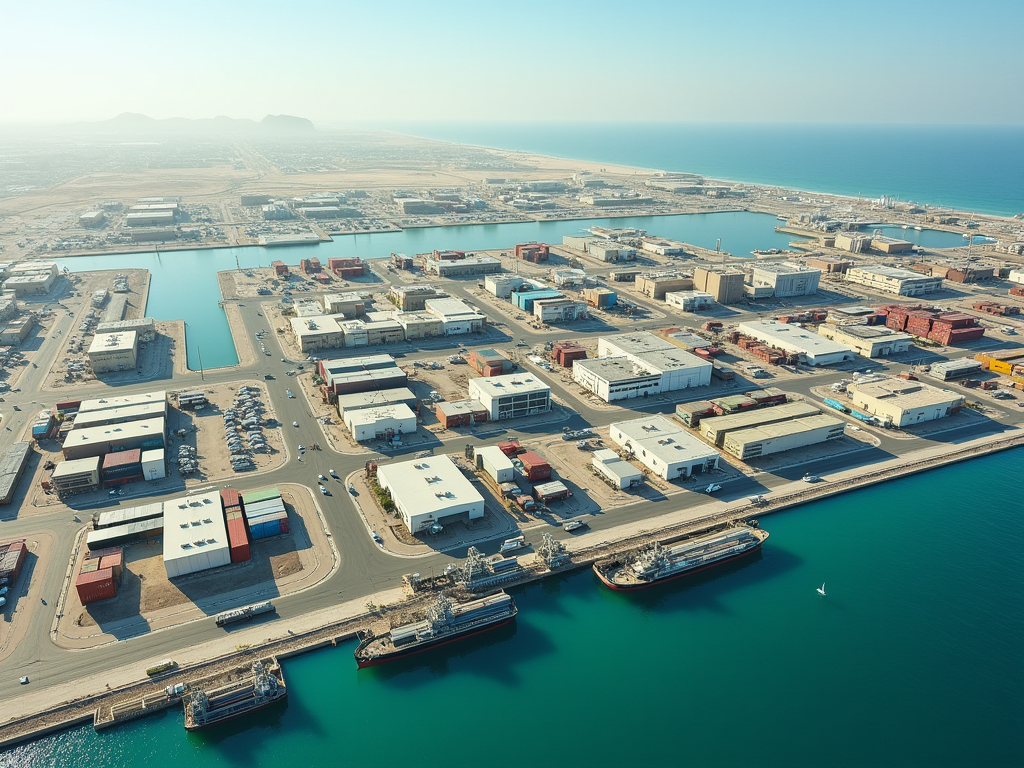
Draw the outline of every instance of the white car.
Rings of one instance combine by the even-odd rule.
[[[339,477],[335,470],[330,468],[329,473],[333,478],[338,479]]]
[[[322,482],[327,480],[327,476],[326,478],[323,474],[318,474],[318,480]]]
[[[713,493],[721,490],[721,485],[712,483],[713,484],[708,485],[706,489],[705,488],[706,493]]]
[[[297,428],[299,427],[299,423],[297,421],[293,421],[293,427]]]

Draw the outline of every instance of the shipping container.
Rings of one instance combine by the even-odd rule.
[[[283,511],[285,508],[283,499],[277,498],[249,504],[245,504],[244,511],[246,517],[254,517],[269,512]]]
[[[536,453],[532,451],[528,451],[520,454],[518,458],[522,461],[524,474],[531,482],[550,478],[552,473],[550,465],[541,457]]]
[[[260,524],[272,521],[287,520],[288,518],[287,513],[283,511],[278,512],[273,512],[264,514],[257,517],[247,517],[246,520],[251,530],[254,527]]]
[[[141,464],[145,481],[151,481],[166,478],[166,472],[165,453],[163,448],[149,450],[144,450],[141,459]]]
[[[76,589],[83,606],[96,601],[116,596],[116,585],[113,573],[109,567],[88,573],[81,573],[76,580]]]
[[[225,488],[220,491],[223,506],[226,510],[231,507],[241,507],[241,494],[235,488]]]
[[[507,456],[516,456],[521,450],[519,442],[516,438],[511,440],[499,442],[497,445],[500,450]]]
[[[102,467],[104,471],[111,468],[127,464],[130,465],[141,465],[141,449],[137,448],[129,450],[112,452],[107,454],[104,458]]]
[[[251,535],[253,540],[256,540],[273,536],[280,535],[287,532],[287,521],[271,520],[269,521],[250,526]]]
[[[534,498],[544,503],[568,497],[573,495],[566,485],[560,481],[555,481],[547,483],[535,485],[533,491]]]
[[[100,560],[94,559],[86,559],[83,563],[80,569],[80,573],[88,573],[93,572],[99,569]]]
[[[281,496],[279,490],[275,487],[245,493],[241,495],[243,506],[244,507],[251,503],[277,498]]]
[[[123,572],[123,555],[121,551],[114,554],[109,554],[102,557],[99,561],[99,570],[110,568],[114,576],[115,580],[120,580]],[[96,562],[94,560],[90,562]]]
[[[0,578],[6,578],[11,585],[16,581],[27,556],[28,549],[25,540],[18,540],[0,546]]]
[[[143,474],[140,473],[135,475],[105,479],[102,487],[106,489],[135,482],[141,482],[145,479]]]
[[[227,530],[231,562],[235,563],[248,561],[250,558],[250,551],[248,533],[244,520],[239,516],[227,520]]]
[[[67,400],[65,401],[59,401],[55,403],[55,409],[61,413],[69,413],[76,412],[79,410],[82,400]]]

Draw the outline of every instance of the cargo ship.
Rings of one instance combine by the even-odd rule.
[[[593,569],[604,585],[615,590],[629,590],[646,588],[656,584],[696,573],[758,552],[769,534],[763,530],[745,525],[741,525],[691,539],[666,547],[658,543],[640,553],[630,561],[612,560],[600,561],[594,564]]]
[[[250,677],[207,691],[197,688],[190,689],[184,696],[185,728],[188,732],[215,725],[265,707],[287,696],[287,691],[282,668],[275,658],[265,661],[257,661],[252,664]]]
[[[502,626],[514,620],[518,611],[513,599],[503,591],[485,598],[457,604],[442,594],[429,608],[425,620],[393,627],[389,632],[378,636],[370,634],[364,637],[355,651],[355,658],[359,668],[374,666],[388,661],[415,654]]]

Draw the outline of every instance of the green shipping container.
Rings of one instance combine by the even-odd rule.
[[[282,497],[277,487],[273,487],[257,491],[246,493],[242,495],[243,504],[248,504]]]

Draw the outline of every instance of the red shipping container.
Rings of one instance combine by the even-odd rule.
[[[70,400],[66,401],[60,401],[55,404],[55,410],[66,413],[69,412],[76,412],[79,408],[81,404],[81,400]]]
[[[283,534],[290,532],[290,525],[289,521],[287,517],[281,519],[279,523],[281,532]]]
[[[83,605],[116,596],[116,586],[112,570],[107,568],[88,573],[81,573],[76,580],[76,589]]]
[[[230,488],[223,488],[220,492],[223,506],[225,509],[236,506],[240,506],[241,502],[241,495],[236,489]]]
[[[552,471],[550,466],[543,458],[533,451],[527,451],[519,456],[527,477],[530,481],[534,481],[547,479],[551,477]]]
[[[244,520],[240,517],[236,518],[232,518],[227,521],[227,529],[231,562],[241,562],[248,561],[251,555],[249,544],[248,534]]]
[[[514,456],[520,451],[520,445],[517,439],[513,439],[507,441],[499,442],[497,446],[506,456]]]
[[[133,449],[129,450],[113,452],[106,454],[102,465],[104,469],[127,464],[141,463],[141,449]]]

